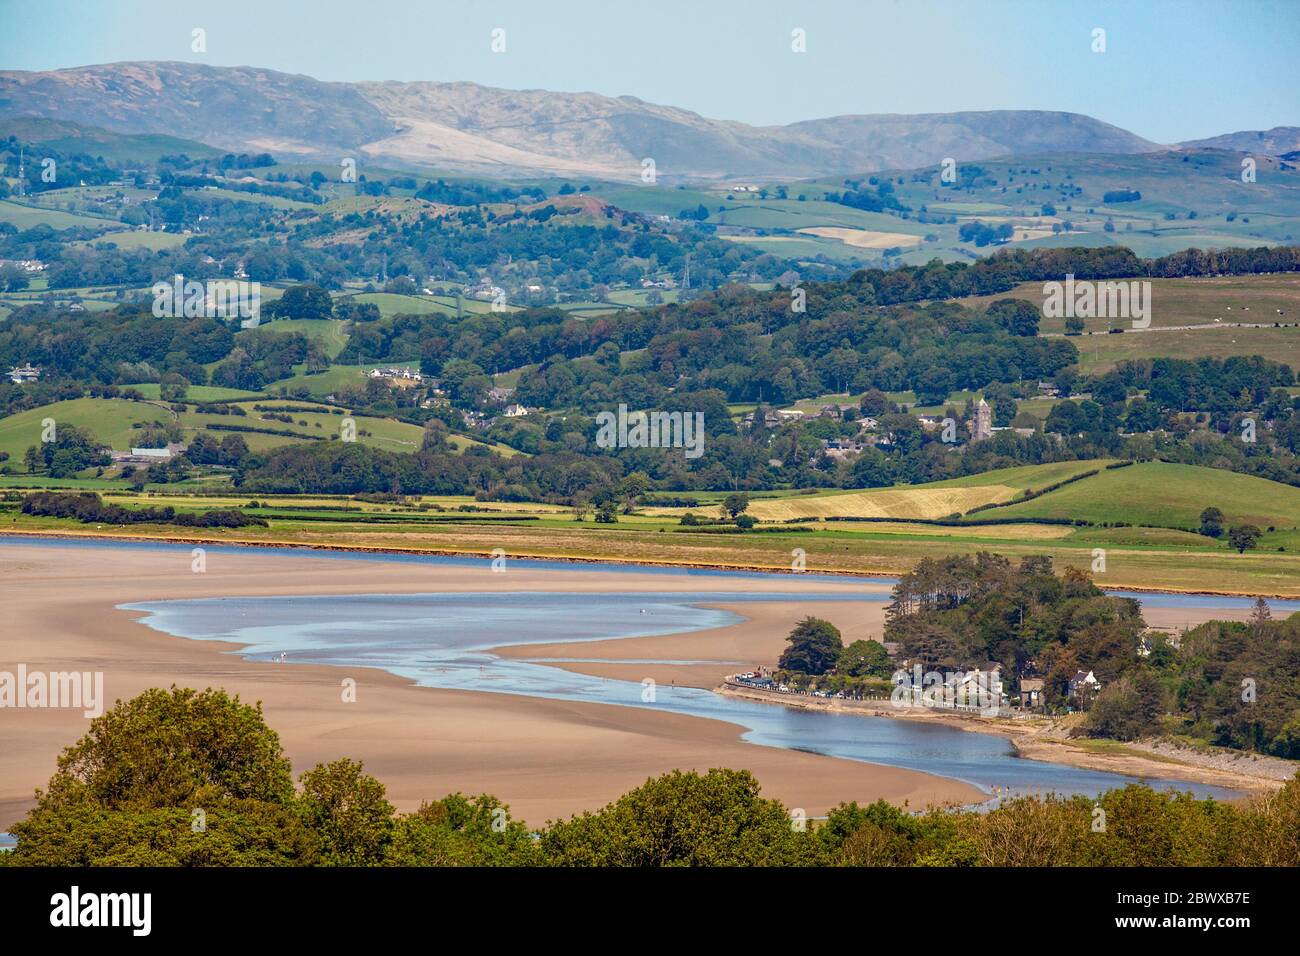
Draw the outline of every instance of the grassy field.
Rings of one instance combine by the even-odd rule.
[[[98,247],[112,245],[123,251],[131,251],[142,248],[154,251],[179,247],[191,237],[186,234],[170,232],[156,232],[133,230],[108,233],[86,244]]]
[[[132,425],[171,419],[171,413],[165,408],[151,404],[118,399],[80,398],[46,405],[0,419],[0,451],[9,452],[11,466],[20,468],[23,455],[28,447],[40,444],[44,419],[53,419],[56,427],[70,425],[85,429],[112,448],[122,450],[129,448],[135,431]]]
[[[351,385],[360,387],[365,385],[365,371],[374,367],[374,362],[367,365],[333,365],[324,372],[309,374],[305,371],[305,366],[296,366],[297,373],[290,377],[269,384],[264,391],[268,393],[277,392],[282,388],[291,391],[300,387],[306,388],[311,395],[323,397],[347,385]],[[419,363],[383,363],[387,366],[417,368]]]
[[[776,256],[793,259],[815,259],[821,256],[849,263],[866,262],[871,256],[868,250],[848,246],[837,240],[805,235],[772,235],[762,236],[740,235],[725,235],[720,238],[746,245]]]
[[[1193,360],[1205,357],[1220,359],[1236,356],[1262,355],[1272,360],[1283,362],[1295,368],[1300,367],[1300,329],[1260,329],[1208,328],[1188,331],[1130,332],[1120,335],[1094,335],[1073,339],[1080,352],[1079,371],[1085,374],[1098,374],[1106,371],[1122,361],[1163,357]]]
[[[1151,328],[1157,328],[1224,323],[1294,323],[1300,320],[1300,274],[1163,279],[1151,279]],[[983,307],[994,300],[1008,297],[1021,299],[1039,307],[1044,303],[1043,283],[1022,283],[1007,293],[958,300],[974,307]],[[1063,318],[1045,316],[1040,323],[1040,332],[1060,334],[1065,331]],[[1109,322],[1104,318],[1085,319],[1085,332],[1106,332],[1111,324],[1127,326],[1127,322]]]
[[[1129,320],[1086,319],[1084,335],[1070,337],[1080,352],[1080,371],[1091,374],[1107,371],[1120,361],[1159,357],[1194,359],[1205,357],[1221,358],[1257,354],[1300,367],[1300,311],[1300,274],[1151,280],[1151,327],[1147,330],[1133,330]],[[1041,307],[1044,301],[1043,283],[1025,283],[1007,293],[959,300],[972,307],[982,307],[999,298],[1014,297]],[[1064,318],[1044,318],[1039,327],[1044,334],[1061,334],[1064,330]],[[1111,326],[1124,329],[1123,334],[1106,334]],[[1238,326],[1264,324],[1263,329]],[[1272,327],[1275,322],[1293,327]]]
[[[245,392],[220,399],[243,398],[247,416],[214,415],[197,412],[191,403],[185,412],[175,413],[167,405],[116,399],[83,398],[54,403],[0,419],[0,451],[8,452],[10,469],[21,470],[23,454],[29,446],[39,445],[45,419],[53,419],[57,427],[70,424],[88,431],[98,440],[114,450],[125,451],[138,442],[139,429],[134,426],[178,421],[188,441],[203,431],[218,439],[238,433],[255,453],[297,441],[328,440],[338,436],[343,415],[333,413],[323,406],[320,412],[291,412],[292,423],[263,417],[273,413],[253,408],[258,404],[276,407],[277,403],[268,399],[248,400]],[[395,420],[356,416],[357,442],[390,451],[410,453],[419,450],[424,431],[420,426]],[[466,435],[450,434],[449,443],[459,451],[474,445],[487,445],[508,458],[520,453],[504,446],[479,441]],[[230,431],[230,426],[269,429],[290,434],[265,434],[253,431]],[[189,401],[219,400],[192,394]]]
[[[1016,488],[995,483],[964,487],[879,489],[839,495],[787,499],[777,502],[757,502],[750,509],[759,520],[781,521],[794,518],[840,516],[882,518],[939,518],[963,512],[984,503],[1009,501],[1016,495]]]
[[[120,223],[116,220],[87,216],[56,209],[41,208],[8,200],[0,200],[0,222],[7,222],[24,231],[39,225],[47,225],[56,230],[81,227],[92,229],[104,229],[110,227],[120,227]]]
[[[614,290],[609,293],[608,299],[611,303],[636,307],[646,307],[650,306],[648,299],[651,290],[637,289],[627,289],[625,290]],[[674,303],[678,300],[680,293],[678,289],[660,289],[659,294],[663,303]]]
[[[1035,499],[980,513],[980,517],[1014,518],[1025,517],[1083,520],[1099,524],[1120,522],[1157,527],[1198,528],[1200,511],[1212,505],[1224,511],[1226,524],[1251,523],[1263,528],[1293,529],[1300,525],[1300,488],[1223,470],[1161,462],[1144,462],[1127,467],[1103,471]]]
[[[454,296],[405,295],[395,293],[376,292],[372,293],[357,293],[347,297],[358,304],[375,304],[384,318],[400,314],[426,315],[433,314],[456,316],[456,300]],[[491,312],[491,302],[462,297],[461,309],[464,314]],[[507,306],[506,311],[516,311],[515,307]]]
[[[265,322],[258,326],[258,331],[267,331],[275,334],[300,333],[319,344],[323,352],[332,360],[347,346],[348,337],[345,331],[346,322],[336,319],[309,320],[297,319]]]
[[[541,521],[488,524],[450,514],[451,522],[411,521],[379,524],[364,519],[325,522],[301,517],[270,517],[270,527],[193,533],[199,529],[135,526],[113,529],[114,534],[139,537],[170,536],[222,542],[287,543],[311,546],[425,551],[477,555],[487,560],[493,549],[503,548],[509,556],[601,560],[704,566],[790,569],[795,548],[805,551],[808,571],[884,574],[903,572],[921,558],[994,551],[1013,559],[1044,553],[1059,567],[1090,568],[1096,544],[1091,540],[985,536],[962,528],[949,535],[830,529],[795,525],[788,531],[740,535],[699,533],[622,518],[615,526],[599,526],[559,516]],[[1106,573],[1094,575],[1099,584],[1110,587],[1269,594],[1300,597],[1300,556],[1252,551],[1241,556],[1213,543],[1202,547],[1129,548],[1111,544]],[[94,531],[73,521],[32,518],[0,514],[0,529],[89,533]]]
[[[213,386],[192,385],[187,388],[186,397],[187,402],[224,402],[257,397],[260,393],[245,390]],[[146,399],[159,401],[161,386],[157,383],[138,383],[121,386],[139,391]]]
[[[408,314],[423,315],[428,314],[455,315],[454,302],[450,309],[430,296],[417,296],[375,292],[377,293],[360,293],[346,297],[350,301],[360,304],[374,304],[379,308],[381,315],[385,318],[400,314]]]
[[[255,203],[280,210],[320,210],[320,206],[314,204],[272,195],[217,187],[205,186],[198,191],[203,195],[239,202]]]

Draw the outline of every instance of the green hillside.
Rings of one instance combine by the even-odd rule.
[[[195,141],[161,134],[124,134],[63,120],[29,116],[0,118],[0,139],[12,136],[29,143],[40,143],[55,151],[66,153],[87,153],[122,163],[143,162],[156,163],[160,156],[182,154],[195,158],[215,157],[221,154],[218,149]]]
[[[122,399],[104,399],[80,398],[38,407],[0,419],[0,451],[9,452],[11,467],[21,467],[22,456],[28,447],[40,444],[44,419],[53,419],[56,427],[71,425],[87,430],[103,443],[115,449],[122,450],[130,447],[135,422],[141,424],[169,419],[172,415],[165,407]]]
[[[258,452],[296,441],[327,440],[338,435],[342,416],[323,406],[319,412],[291,412],[292,423],[264,417],[275,412],[255,409],[253,405],[278,406],[286,403],[267,399],[247,399],[239,404],[248,412],[245,416],[202,414],[192,404],[179,416],[167,405],[121,399],[80,398],[42,406],[0,419],[0,452],[9,452],[8,466],[15,471],[22,469],[22,457],[27,448],[40,443],[44,419],[53,419],[57,427],[71,425],[86,430],[107,447],[117,450],[129,450],[140,430],[132,426],[179,420],[188,441],[204,430],[217,439],[239,433],[251,450]],[[356,416],[357,442],[394,452],[412,453],[420,449],[424,430],[420,426],[391,419]],[[448,442],[460,452],[473,445],[485,445],[508,458],[521,453],[513,449],[453,433]],[[266,429],[285,434],[268,434],[257,431],[235,431],[231,429]],[[290,402],[299,407],[303,402]]]
[[[1113,459],[1095,459],[1093,460],[1070,461],[1012,467],[928,484],[922,487],[975,487],[992,484],[1000,484],[1019,489],[1035,489],[1039,490],[1085,472],[1102,468],[1111,463]]]
[[[1273,526],[1286,530],[1300,526],[1300,488],[1223,470],[1161,462],[1144,462],[1085,478],[1027,502],[1015,503],[978,513],[977,518],[1042,518],[1082,520],[1097,524],[1120,522],[1158,527],[1197,528],[1202,510],[1213,505],[1224,512],[1226,524],[1252,523],[1263,529]]]

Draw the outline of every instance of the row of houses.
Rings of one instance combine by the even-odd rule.
[[[1073,702],[1084,704],[1090,703],[1102,686],[1092,670],[1087,671],[1077,670],[1075,675],[1067,683],[1067,699]],[[1022,677],[1020,681],[1020,691],[1021,707],[1025,709],[1037,709],[1043,707],[1045,700],[1045,679]]]
[[[775,427],[788,422],[817,418],[840,418],[845,410],[853,409],[858,406],[851,404],[822,404],[815,413],[796,408],[788,409],[765,409],[762,424],[768,427]],[[858,420],[860,430],[875,429],[879,424],[875,418],[865,417]],[[754,411],[747,414],[743,420],[748,424],[754,424],[758,413]]]
[[[45,271],[46,265],[43,261],[35,259],[8,259],[0,258],[0,268],[10,267],[29,274],[39,273]]]
[[[424,382],[424,376],[419,371],[403,367],[382,367],[368,370],[367,378],[384,381],[391,385],[399,387],[412,387],[420,385]]]

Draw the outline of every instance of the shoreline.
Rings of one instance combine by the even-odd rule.
[[[0,529],[0,540],[7,538],[95,541],[206,545],[219,545],[256,550],[284,549],[312,552],[374,554],[492,559],[491,552],[437,548],[403,548],[350,544],[344,545],[181,536],[108,534],[70,531],[29,531]],[[793,578],[820,576],[849,579],[866,579],[884,577],[899,577],[910,568],[866,571],[807,569],[800,573],[784,566],[657,561],[645,559],[633,562],[623,559],[518,552],[510,555],[512,559],[556,562],[577,565],[610,565],[626,568],[701,570],[789,575]],[[1300,600],[1294,596],[1243,591],[1192,589],[1126,585],[1097,586],[1107,593],[1120,591],[1147,594],[1164,594],[1193,597],[1263,598],[1267,600],[1288,601]]]
[[[1071,739],[1051,735],[1059,726],[1059,721],[1041,717],[1015,718],[994,718],[922,708],[895,708],[883,701],[853,701],[816,698],[770,692],[725,681],[713,691],[723,696],[798,709],[816,710],[888,719],[939,724],[968,732],[996,735],[1008,741],[1020,757],[1042,762],[1123,774],[1134,777],[1172,779],[1242,791],[1242,798],[1278,791],[1286,780],[1203,766],[1167,756],[1145,755],[1137,747],[1118,741],[1104,741],[1127,749],[1125,753],[1089,751],[1086,747],[1071,744]],[[1245,761],[1251,756],[1243,753],[1238,759]]]
[[[268,553],[255,549],[208,556],[206,573],[193,573],[188,553],[157,549],[105,552],[52,540],[38,546],[0,549],[0,597],[8,616],[3,659],[43,670],[102,672],[106,707],[154,687],[221,687],[247,703],[260,702],[298,776],[318,763],[351,756],[384,784],[390,801],[404,811],[449,793],[493,793],[510,806],[514,816],[533,824],[597,809],[664,772],[724,767],[750,770],[768,795],[818,816],[841,802],[883,799],[903,807],[966,805],[987,799],[981,788],[938,774],[749,743],[739,723],[648,708],[421,686],[381,669],[243,660],[232,643],[175,638],[140,622],[138,613],[118,610],[118,605],[186,598],[563,590],[579,592],[661,591],[665,582],[651,571],[601,574],[519,568],[497,575],[486,568],[356,560]],[[0,830],[34,805],[33,791],[45,787],[61,751],[86,733],[89,726],[80,709],[0,709]],[[852,593],[852,581],[806,581],[800,591]],[[676,590],[710,592],[717,582],[698,577],[675,583]],[[741,592],[764,593],[764,581],[737,579],[728,586]],[[340,681],[352,677],[358,685],[355,700],[341,700]],[[750,632],[742,622],[730,627],[740,640]]]

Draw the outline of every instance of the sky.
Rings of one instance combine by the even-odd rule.
[[[196,4],[187,0],[0,0],[0,69],[43,70],[128,60],[175,60],[264,67],[329,80],[464,80],[508,88],[600,92],[686,108],[711,117],[765,126],[851,113],[911,113],[998,109],[1049,109],[1084,113],[1164,144],[1240,130],[1300,124],[1300,0],[743,0],[364,0],[226,0]],[[192,51],[194,29],[206,33],[206,52]],[[794,30],[804,31],[805,52],[792,50]],[[492,51],[495,30],[504,30],[504,52]],[[1104,30],[1105,52],[1094,52],[1097,29]]]

